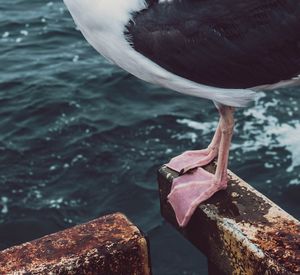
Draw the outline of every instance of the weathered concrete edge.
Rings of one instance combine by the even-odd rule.
[[[99,218],[87,223],[76,226],[18,246],[12,247],[0,252],[0,274],[107,274],[132,274],[151,275],[150,256],[148,243],[143,233],[121,213],[116,213]]]
[[[162,215],[172,224],[188,239],[205,254],[206,254],[211,262],[215,262],[218,266],[228,274],[235,272],[242,272],[240,274],[297,274],[300,270],[300,260],[297,256],[297,250],[293,258],[289,257],[290,263],[282,263],[282,258],[277,257],[286,250],[291,251],[282,247],[276,247],[272,241],[273,235],[276,231],[283,232],[285,236],[293,236],[298,243],[297,233],[300,236],[300,223],[294,218],[248,184],[228,170],[230,180],[228,189],[219,193],[205,203],[200,205],[193,217],[189,225],[183,229],[178,227],[173,211],[166,198],[170,190],[172,181],[178,174],[164,166],[159,171],[158,175],[160,194]],[[236,196],[240,196],[241,193],[263,207],[257,209],[257,215],[246,213],[244,221],[243,218],[243,197],[233,205]],[[208,171],[213,172],[215,168],[214,164],[205,167]],[[271,252],[274,248],[279,250],[275,253]],[[248,204],[248,208],[252,206]]]

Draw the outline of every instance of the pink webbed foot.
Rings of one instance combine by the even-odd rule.
[[[218,104],[217,105],[220,115],[220,122],[210,146],[206,150],[194,151],[188,151],[173,159],[166,165],[170,168],[180,173],[181,175],[173,181],[172,189],[168,197],[168,199],[175,212],[177,220],[180,226],[184,227],[189,221],[192,215],[199,204],[209,198],[218,191],[227,187],[227,170],[229,151],[232,135],[234,123],[233,112],[234,114],[234,108]],[[218,154],[217,168],[214,176],[200,167],[191,173],[185,174],[188,171],[194,168],[207,164],[214,159]]]
[[[220,123],[217,128],[213,138],[210,144],[207,149],[191,151],[187,151],[178,156],[172,158],[170,162],[166,165],[171,169],[178,172],[178,173],[183,174],[197,167],[200,167],[208,164],[212,161],[217,157],[221,139],[221,134]]]
[[[171,159],[169,163],[166,164],[166,166],[173,170],[179,172],[177,173],[183,174],[190,170],[191,170],[197,167],[203,166],[210,163],[217,155],[217,150],[213,148],[207,148],[207,149],[191,151],[187,151]]]
[[[212,174],[206,171],[202,168],[199,168],[191,173],[186,174],[179,177],[174,180],[170,194],[168,195],[168,199],[173,208],[175,212],[178,224],[182,227],[186,226],[197,207],[201,203],[209,198],[218,191],[227,187],[227,181],[225,180],[221,181],[216,179],[215,175]]]

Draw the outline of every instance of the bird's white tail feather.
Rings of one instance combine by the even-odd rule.
[[[256,91],[261,90],[272,90],[281,88],[288,87],[300,86],[300,75],[297,75],[299,76],[293,78],[289,80],[284,80],[274,84],[270,84],[259,86],[252,88],[252,89]]]
[[[167,79],[161,80],[159,84],[184,94],[187,94],[193,96],[209,99],[227,106],[238,107],[245,107],[249,105],[255,98],[256,92],[248,89],[227,89],[208,86],[196,83],[172,74],[172,76],[168,75]]]

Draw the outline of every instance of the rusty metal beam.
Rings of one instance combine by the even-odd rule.
[[[151,274],[147,241],[139,229],[135,226],[122,214],[116,213],[95,220],[42,238],[34,241],[10,248],[0,252],[0,274],[82,274],[80,275],[88,274],[123,275],[128,274],[143,275],[147,275]]]
[[[219,192],[198,207],[186,229],[178,227],[173,210],[167,200],[167,196],[170,192],[172,181],[178,174],[164,166],[158,171],[158,177],[162,215],[169,222],[208,257],[210,274],[260,274],[300,274],[300,222],[294,218],[233,173],[229,171],[229,182],[227,190]],[[211,172],[215,172],[215,164],[211,164],[204,168]]]

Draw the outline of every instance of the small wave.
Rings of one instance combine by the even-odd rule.
[[[192,132],[187,132],[184,134],[176,134],[171,137],[174,138],[178,140],[181,140],[186,139],[191,140],[192,143],[196,143],[198,136],[196,133]]]
[[[8,201],[9,201],[7,197],[3,196],[2,198],[1,196],[0,203],[1,208],[2,206],[1,213],[3,214],[7,214],[8,212]]]
[[[293,171],[295,167],[300,166],[300,148],[299,144],[300,130],[300,122],[295,120],[294,125],[290,124],[283,124],[275,130],[277,134],[277,138],[280,144],[284,146],[288,149],[292,156],[292,165],[288,168],[288,172],[289,172]]]
[[[256,151],[264,147],[269,148],[268,154],[278,155],[277,153],[272,151],[274,148],[283,147],[290,152],[292,158],[292,162],[286,172],[292,172],[294,168],[300,166],[300,149],[299,145],[300,129],[300,122],[293,120],[287,122],[280,120],[276,115],[276,106],[278,106],[279,102],[277,98],[268,99],[265,93],[259,93],[256,99],[254,107],[243,110],[241,118],[237,123],[241,126],[236,130],[239,137],[243,140],[242,144],[236,144],[233,138],[232,151],[239,148],[244,153]],[[194,130],[202,131],[201,135],[209,134],[214,132],[218,122],[199,122],[188,119],[177,119],[177,123],[185,125]],[[187,133],[182,135],[177,134],[175,137],[179,140],[186,139],[190,139],[195,143],[196,133]],[[274,164],[266,163],[265,168],[273,168]],[[297,105],[292,111],[297,111]]]
[[[3,33],[2,38],[6,38],[10,36],[10,32],[7,31]]]
[[[190,119],[177,119],[177,122],[180,124],[186,125],[191,128],[197,130],[201,130],[202,132],[202,134],[207,134],[215,131],[215,130],[217,126],[217,122],[197,122]]]

